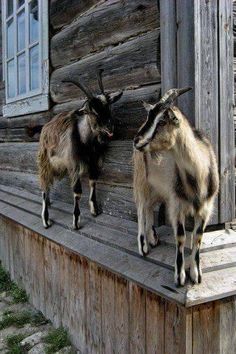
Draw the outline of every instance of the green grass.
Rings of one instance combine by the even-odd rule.
[[[25,324],[30,322],[32,317],[32,314],[28,311],[23,311],[16,313],[12,313],[8,314],[4,313],[3,316],[2,320],[0,322],[0,330],[11,326],[15,326],[19,328],[24,326]]]
[[[25,290],[19,287],[14,283],[13,283],[10,290],[10,295],[12,296],[14,304],[15,303],[23,303],[28,302],[28,297]]]
[[[8,354],[23,354],[26,352],[21,348],[20,343],[26,336],[23,334],[19,334],[17,335],[12,335],[8,336],[6,340],[6,344],[8,349]]]
[[[0,293],[5,291],[12,297],[13,301],[13,303],[24,303],[28,301],[28,297],[24,289],[23,289],[19,287],[13,282],[11,281],[9,273],[4,270],[0,264]]]
[[[10,278],[9,273],[8,273],[3,269],[1,265],[0,266],[0,292],[9,291],[11,289],[12,285],[11,279]]]
[[[52,354],[58,351],[64,347],[70,345],[70,343],[67,332],[66,330],[62,328],[58,328],[51,331],[48,334],[44,339],[45,343],[48,344],[48,348],[46,349],[46,353],[48,354]]]

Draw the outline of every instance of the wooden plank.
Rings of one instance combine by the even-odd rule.
[[[236,334],[235,330],[236,308],[236,297],[234,296],[224,300],[218,301],[216,305],[217,306],[219,307],[220,319],[220,325],[219,323],[220,331],[220,348],[219,353],[222,354],[235,352],[236,348]]]
[[[146,342],[145,321],[146,291],[135,284],[130,282],[129,291],[129,301],[130,305],[129,322],[130,346],[130,353],[137,354],[144,354],[146,351]]]
[[[176,2],[176,11],[177,33],[177,86],[180,87],[188,87],[186,86],[194,87],[194,62],[193,58],[194,48],[194,20],[193,22],[194,14],[194,0],[182,0]],[[192,90],[187,93],[183,96],[178,99],[178,106],[184,113],[188,118],[193,125],[194,123],[194,101],[195,103],[194,91]]]
[[[218,13],[217,2],[213,1],[206,1],[198,0],[194,2],[195,9],[194,14],[195,32],[194,30],[195,46],[195,126],[203,130],[209,137],[215,151],[218,160],[219,155],[219,103],[219,88],[218,71],[219,67],[218,58],[218,33],[217,29],[218,25]],[[211,224],[217,224],[219,221],[218,208],[218,200],[215,201],[215,208],[216,212],[211,220]]]
[[[165,331],[164,324],[165,320],[164,319],[164,312],[165,304],[163,300],[159,297],[149,292],[146,292],[146,352],[149,354],[161,354],[165,352],[164,329]]]
[[[159,27],[159,16],[156,1],[150,0],[126,0],[122,2],[118,0],[111,0],[107,2],[99,4],[88,11],[84,15],[78,16],[72,23],[65,27],[52,38],[51,43],[51,59],[53,67],[63,66],[78,60],[92,52],[100,51],[106,47],[125,42],[131,38]]]
[[[193,314],[192,318],[193,324],[193,333],[192,352],[193,354],[212,353],[219,353],[219,312],[215,304],[210,302],[210,303],[199,306],[193,308]]]
[[[199,303],[203,303],[220,299],[231,296],[236,294],[235,284],[235,277],[236,267],[233,267],[214,271],[204,274],[202,282],[200,285],[189,287],[186,296],[186,306],[188,307],[199,304]]]
[[[115,296],[117,296],[115,293],[115,275],[107,271],[103,271],[101,279],[101,285],[102,299],[101,303],[102,323],[102,338],[101,336],[102,344],[102,353],[116,353],[115,347],[116,341],[116,337],[119,338],[115,329],[115,323],[117,320],[115,316]]]
[[[104,68],[103,80],[104,86],[107,91],[111,91],[130,88],[160,82],[160,74],[157,69],[156,62],[157,49],[155,44],[159,35],[159,30],[154,30],[149,33],[140,36],[129,41],[101,52],[84,58],[75,63],[56,70],[51,74],[50,90],[52,100],[56,103],[61,103],[72,99],[84,97],[80,89],[69,83],[62,83],[62,81],[69,77],[79,77],[81,81],[97,93],[98,87],[96,74],[98,65]],[[122,61],[122,67],[120,64]]]
[[[115,346],[115,353],[125,354],[129,352],[129,290],[128,281],[121,277],[115,276],[115,331],[116,335]]]
[[[220,201],[219,206],[220,222],[232,221],[235,216],[235,187],[234,150],[235,143],[234,138],[233,104],[234,106],[233,87],[234,83],[233,76],[233,17],[232,0],[224,0],[219,2],[219,10],[218,14],[219,18],[219,94],[219,108],[220,130],[220,144],[219,148],[220,156]]]
[[[192,344],[194,340],[192,337],[192,311],[179,306],[170,302],[166,302],[165,305],[165,352],[167,353],[192,354]]]
[[[90,348],[89,353],[102,353],[102,344],[101,340],[102,336],[102,323],[101,300],[101,280],[102,272],[101,268],[91,261],[89,264],[89,283],[87,296],[88,302],[88,320],[87,335],[87,339]]]
[[[177,82],[176,61],[177,56],[176,39],[177,28],[176,23],[176,0],[167,0],[163,1],[160,1],[160,17],[161,39],[161,65],[162,87],[162,93],[171,88],[176,87]]]

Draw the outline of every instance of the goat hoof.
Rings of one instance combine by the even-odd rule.
[[[46,221],[48,222],[43,222],[44,228],[47,229],[51,227],[52,225],[52,221],[50,220]]]
[[[139,251],[140,255],[145,257],[146,256],[147,256],[149,252],[149,248],[148,243],[146,239],[142,234],[139,238],[139,242],[138,243],[139,247]]]
[[[160,240],[158,236],[154,227],[154,225],[148,234],[148,239],[149,245],[153,248],[159,245],[160,244]]]
[[[186,275],[185,270],[184,270],[179,273],[181,274],[175,274],[175,283],[177,287],[183,287],[185,285]]]
[[[202,281],[202,276],[201,272],[198,271],[197,266],[192,266],[190,269],[190,278],[192,283],[195,284],[200,284]]]

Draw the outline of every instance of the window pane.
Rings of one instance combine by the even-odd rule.
[[[7,17],[9,17],[13,12],[13,0],[7,0]]]
[[[7,57],[9,58],[13,56],[14,54],[14,28],[13,19],[7,23]]]
[[[12,61],[8,62],[7,67],[8,86],[8,97],[11,98],[15,96],[15,84],[16,80],[14,70],[14,60],[10,60]]]
[[[18,47],[18,51],[19,51],[25,48],[25,11],[20,12],[20,13],[17,18],[17,27],[18,31],[17,35]]]
[[[39,88],[39,45],[37,45],[30,49],[30,89],[33,90]]]
[[[22,94],[26,92],[26,75],[25,58],[25,53],[18,56],[18,94]]]
[[[18,0],[18,8],[22,6],[24,4],[24,0]]]
[[[38,1],[36,0],[32,0],[30,4],[29,5],[30,23],[30,43],[32,43],[36,41],[38,41],[39,23],[38,14]]]

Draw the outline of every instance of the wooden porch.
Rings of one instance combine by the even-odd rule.
[[[231,353],[236,350],[235,316],[236,309],[236,232],[229,230],[219,230],[204,234],[202,250],[203,284],[194,286],[189,283],[183,288],[175,288],[173,281],[173,268],[175,252],[175,243],[170,229],[164,226],[158,229],[162,244],[152,251],[145,259],[138,255],[136,240],[137,226],[135,222],[120,219],[104,214],[95,219],[91,217],[88,212],[83,210],[81,231],[70,231],[71,219],[71,205],[58,201],[52,204],[51,215],[55,225],[46,231],[42,226],[40,215],[40,198],[24,190],[0,185],[0,208],[1,212],[0,223],[0,258],[4,267],[9,270],[12,278],[26,289],[30,297],[30,301],[58,326],[62,325],[67,328],[75,345],[83,353]],[[187,245],[186,256],[191,252]]]

